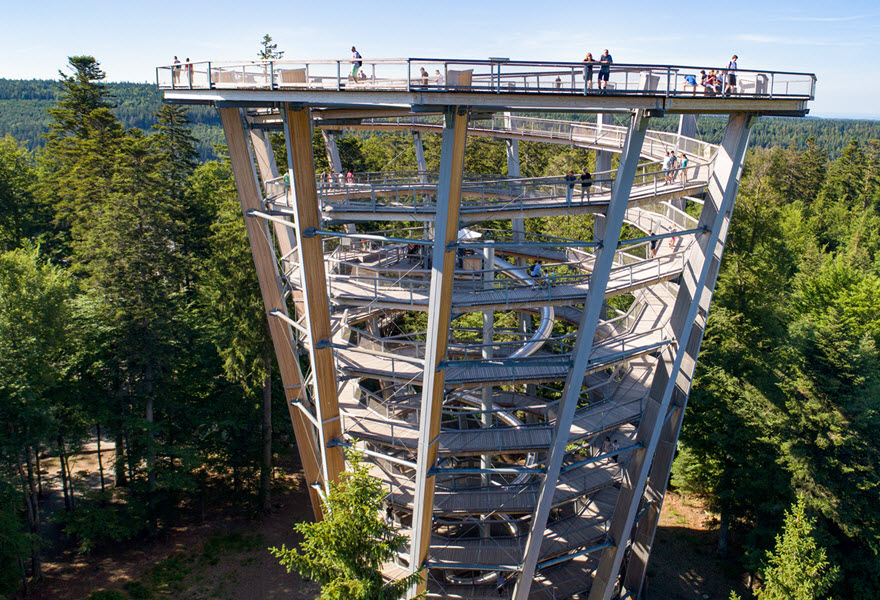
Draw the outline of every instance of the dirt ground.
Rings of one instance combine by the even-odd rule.
[[[122,590],[132,599],[217,600],[303,600],[316,598],[319,590],[317,584],[302,581],[296,572],[288,574],[266,548],[285,544],[289,547],[298,543],[298,535],[291,530],[294,523],[311,518],[308,494],[299,473],[278,474],[287,491],[273,495],[273,514],[258,521],[215,516],[206,522],[172,529],[156,540],[128,545],[91,557],[76,554],[71,548],[44,565],[44,580],[27,596],[27,600],[83,600],[97,590]],[[748,598],[738,573],[730,573],[731,563],[717,559],[713,553],[717,535],[706,526],[710,516],[700,507],[673,493],[668,493],[647,574],[646,600],[728,600],[731,589]],[[87,448],[85,453],[77,458],[73,471],[92,471],[92,480],[96,482],[97,457],[94,448]],[[47,460],[43,466],[50,473],[45,486],[53,489],[57,464]],[[105,469],[110,463],[113,452],[111,446],[103,453]]]

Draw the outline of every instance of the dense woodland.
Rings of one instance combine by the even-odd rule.
[[[809,138],[822,147],[830,159],[838,157],[851,139],[867,140],[880,138],[880,121],[835,119],[762,118],[753,128],[750,140],[751,147],[769,148],[776,146],[790,147],[797,150],[805,150]],[[44,147],[51,120],[48,110],[62,97],[63,90],[55,80],[18,80],[0,79],[0,137],[10,135],[26,148],[32,151]],[[139,128],[149,133],[154,125],[161,106],[161,94],[153,83],[107,83],[105,88],[113,104],[111,111],[124,128]],[[200,160],[217,159],[214,145],[223,143],[224,139],[218,116],[210,107],[197,106],[190,108],[188,115]],[[719,143],[726,121],[724,117],[702,116],[697,124],[700,138],[712,143]],[[657,120],[651,127],[656,130],[675,131],[678,125],[677,116]],[[594,115],[575,114],[548,115],[566,119],[596,120]]]
[[[72,57],[69,74],[56,83],[0,81],[0,126],[13,135],[0,139],[0,422],[0,596],[13,593],[40,576],[40,558],[53,550],[44,538],[40,461],[48,455],[60,458],[65,509],[58,518],[82,552],[103,552],[114,542],[156,535],[185,516],[203,514],[212,504],[231,502],[245,515],[271,510],[273,454],[293,445],[230,168],[220,145],[215,160],[200,160],[197,125],[217,129],[210,111],[160,105],[151,85],[103,84],[104,74],[92,57]],[[731,570],[753,574],[760,598],[880,598],[880,415],[880,142],[880,124],[768,119],[754,127],[758,147],[749,152],[671,484],[703,500],[716,517],[719,553],[729,556]],[[339,139],[344,170],[416,169],[411,137],[390,134]],[[521,143],[522,176],[553,175],[595,163],[591,152],[535,143]],[[100,489],[90,489],[66,464],[67,457],[101,438],[115,440],[115,460],[103,466]],[[504,142],[475,138],[468,140],[467,172],[506,173]],[[581,236],[592,225],[586,216],[530,219],[529,228],[567,237]],[[429,170],[439,165],[439,138],[424,135]],[[316,169],[328,168],[320,136],[315,135]]]

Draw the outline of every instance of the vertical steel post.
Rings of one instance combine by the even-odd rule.
[[[597,249],[583,314],[571,360],[572,365],[565,383],[559,407],[544,478],[525,548],[521,574],[513,594],[514,600],[527,600],[539,558],[541,548],[569,437],[569,433],[576,409],[596,332],[602,312],[608,282],[628,205],[630,193],[646,131],[648,118],[641,109],[632,115],[606,215],[605,235]]]
[[[733,197],[724,213],[718,240],[714,248],[707,248],[707,254],[702,259],[710,262],[706,285],[700,290],[694,290],[684,286],[680,293],[685,295],[698,305],[696,321],[684,346],[685,358],[680,368],[672,401],[671,416],[666,420],[646,484],[645,495],[649,505],[637,524],[633,537],[631,555],[624,581],[625,588],[634,591],[637,598],[642,586],[673,460],[704,330],[734,206],[736,193],[743,164],[741,160],[731,164],[732,173],[722,177],[732,189],[710,185],[709,193],[712,204],[720,207],[724,200],[717,195],[731,193]],[[745,131],[738,134],[744,136],[747,148],[750,125]]]
[[[590,593],[589,600],[609,600],[614,592],[630,533],[640,506],[651,464],[656,452],[687,350],[687,344],[696,322],[702,294],[709,280],[713,254],[719,242],[727,215],[733,204],[747,145],[752,116],[744,113],[738,113],[730,116],[716,160],[715,170],[709,185],[710,192],[700,218],[699,226],[707,231],[697,237],[682,275],[680,288],[669,324],[677,343],[664,349],[658,361],[651,387],[636,435],[636,442],[641,446],[634,451],[627,465],[609,534],[610,547],[603,551]]]

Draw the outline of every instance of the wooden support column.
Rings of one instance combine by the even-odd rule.
[[[318,436],[322,460],[323,488],[327,493],[330,481],[335,481],[344,470],[344,455],[341,447],[329,445],[332,441],[341,438],[342,431],[338,405],[335,364],[331,342],[328,292],[324,262],[322,238],[311,232],[320,228],[321,218],[316,189],[309,109],[284,105],[283,114],[291,184],[291,205],[295,213],[295,229],[297,234],[301,280],[309,344],[308,349],[311,361],[313,383],[312,396],[319,425]]]
[[[419,181],[422,183],[427,183],[427,167],[422,137],[420,132],[413,129],[412,134],[417,164],[417,168],[419,172]]]
[[[682,274],[680,288],[671,317],[669,327],[677,343],[664,349],[659,359],[635,440],[640,446],[633,453],[626,467],[609,534],[610,547],[603,551],[590,593],[589,600],[610,600],[617,586],[618,576],[635,518],[640,506],[651,464],[655,457],[687,352],[688,343],[698,320],[701,299],[709,281],[712,269],[712,258],[717,248],[736,195],[738,181],[746,151],[752,117],[744,113],[731,114],[715,163],[715,169],[709,184],[709,194],[697,226],[706,230],[698,235],[689,255]],[[670,444],[667,440],[667,451],[671,452]],[[693,369],[689,360],[686,368]]]
[[[444,373],[440,364],[446,357],[450,324],[455,248],[450,247],[457,239],[468,116],[465,107],[456,107],[446,112],[442,140],[429,303],[424,375],[422,392],[410,557],[410,572],[422,571],[428,555],[431,540],[434,493],[434,476],[430,472],[437,462],[442,403],[444,396]],[[426,586],[425,582],[414,587],[413,595],[423,592]]]
[[[270,133],[265,130],[250,128],[250,137],[260,175],[263,182],[276,179],[280,176],[271,143]],[[296,241],[293,229],[273,221],[274,231],[281,255],[287,257],[283,262],[285,271],[289,271],[294,262],[294,257],[292,252],[296,247]],[[290,221],[286,216],[276,216],[285,221]]]
[[[320,130],[325,144],[325,147],[328,161],[332,173],[342,173],[342,169],[341,160],[336,139],[336,132],[332,131]]]
[[[599,321],[601,316],[608,282],[628,205],[630,193],[646,131],[648,119],[640,109],[633,114],[626,140],[621,156],[606,216],[605,237],[596,251],[596,257],[584,306],[584,312],[572,354],[572,366],[565,383],[556,421],[544,478],[526,545],[521,574],[515,588],[513,598],[517,600],[527,600],[537,565],[550,511],[552,506],[571,428]]]
[[[248,211],[261,209],[261,194],[254,166],[254,161],[245,132],[244,117],[239,108],[218,108],[224,129],[234,175],[266,313],[291,419],[306,478],[310,484],[321,480],[321,471],[315,429],[292,403],[300,401],[306,396],[296,354],[294,350],[292,333],[289,325],[271,315],[276,311],[287,316],[288,310],[283,298],[280,279],[266,224],[259,220],[247,216]],[[320,498],[316,490],[310,487],[309,491],[316,520],[322,517]]]
[[[608,151],[598,150],[596,152],[596,164],[595,168],[596,172],[610,171],[612,162],[612,152]],[[607,113],[601,113],[597,115],[597,129],[600,133],[604,125],[613,125],[613,114]]]
[[[649,558],[666,490],[693,378],[697,360],[708,316],[709,307],[717,278],[735,203],[735,188],[734,198],[724,216],[718,242],[712,254],[707,283],[700,296],[697,318],[685,348],[686,356],[679,371],[677,386],[673,393],[671,414],[666,421],[646,484],[645,501],[649,504],[639,520],[632,538],[631,553],[624,580],[624,588],[633,592],[633,597],[640,598]],[[740,171],[729,184],[737,188],[743,164],[739,164]],[[709,194],[716,193],[721,190],[712,187]],[[721,204],[717,199],[713,203]]]

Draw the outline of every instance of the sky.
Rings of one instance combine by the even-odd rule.
[[[818,77],[816,99],[810,106],[812,116],[880,119],[880,8],[878,0],[812,1],[792,0],[728,2],[641,0],[618,2],[438,0],[433,2],[376,0],[307,2],[300,0],[266,3],[225,0],[126,2],[116,0],[44,1],[34,3],[0,0],[0,78],[56,79],[71,55],[92,55],[101,63],[109,81],[155,82],[155,66],[171,64],[174,55],[195,61],[255,59],[263,35],[269,33],[288,59],[348,59],[352,44],[367,58],[438,58],[483,59],[496,55],[518,60],[580,61],[588,50],[596,57],[607,47],[617,63],[725,66],[733,53],[739,55],[738,68],[815,73]]]

